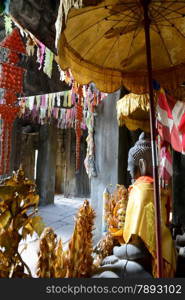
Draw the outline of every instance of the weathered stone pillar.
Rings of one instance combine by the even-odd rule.
[[[20,120],[17,118],[14,122],[12,130],[12,135],[11,148],[10,165],[10,173],[11,175],[13,170],[17,171],[20,166],[21,160],[21,140],[22,126]]]
[[[55,182],[56,160],[56,144],[57,146],[56,139],[56,128],[53,123],[51,125],[45,124],[47,125],[43,125],[40,127],[39,138],[38,156],[37,165],[37,176],[36,181],[38,190],[40,197],[40,203],[41,205],[45,205],[50,204],[54,202],[55,186]]]
[[[95,124],[95,138],[96,160],[97,177],[92,177],[91,182],[91,203],[96,213],[96,228],[94,232],[94,242],[96,243],[100,238],[102,234],[102,227],[103,197],[103,193],[107,185],[112,184],[114,187],[118,182],[118,151],[119,129],[117,121],[116,104],[120,97],[120,90],[110,95],[105,99],[104,99],[97,109],[98,116],[97,116]]]
[[[122,184],[128,187],[129,183],[128,178],[127,165],[129,146],[129,131],[126,126],[122,126],[124,127],[119,127],[119,133],[118,152],[118,161],[119,159],[118,168],[118,184]]]
[[[56,165],[55,184],[55,190],[57,194],[63,194],[64,192],[65,187],[64,183],[65,173],[65,167],[66,163],[65,158],[65,130],[63,129],[59,129],[58,127],[57,132],[57,146],[56,161]]]

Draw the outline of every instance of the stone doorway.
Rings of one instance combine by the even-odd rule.
[[[76,172],[76,138],[74,129],[57,129],[57,141],[56,162],[55,185],[55,194],[63,194],[66,198],[71,196],[76,197],[90,197],[90,186],[89,179],[86,173],[84,165],[84,161],[86,154],[86,141],[87,133],[85,130],[81,139],[81,160],[80,171]]]

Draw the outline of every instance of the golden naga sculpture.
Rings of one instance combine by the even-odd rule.
[[[0,277],[32,277],[31,273],[28,267],[22,259],[18,251],[19,244],[22,239],[26,239],[27,235],[31,235],[35,232],[39,235],[43,232],[44,225],[40,216],[36,216],[39,201],[39,197],[36,193],[36,186],[34,182],[27,179],[24,175],[24,172],[21,167],[17,172],[14,172],[12,176],[0,182]],[[25,274],[25,267],[27,271]]]

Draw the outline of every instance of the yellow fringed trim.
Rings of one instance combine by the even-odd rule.
[[[123,117],[119,119],[119,123],[118,123],[120,127],[123,127],[124,125],[130,130],[134,130],[132,131],[139,129],[140,129],[146,132],[150,132],[150,124],[148,120],[147,121],[135,120],[127,118],[123,118]]]
[[[140,129],[145,131],[146,132],[150,132],[149,115],[150,104],[149,103],[149,95],[147,94],[141,94],[143,95],[131,93],[126,95],[118,101],[116,106],[117,108],[117,115],[118,125],[120,126],[124,126],[124,125],[130,130],[136,130],[140,128]],[[155,94],[155,103],[157,99],[156,95]]]

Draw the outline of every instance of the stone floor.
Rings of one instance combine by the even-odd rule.
[[[49,226],[53,228],[58,237],[61,237],[63,244],[64,249],[66,248],[70,238],[73,232],[74,226],[74,218],[77,212],[79,207],[83,204],[84,198],[64,198],[63,195],[56,195],[55,198],[54,204],[39,208],[39,215],[42,216],[44,222],[46,226]],[[26,241],[21,243],[19,251],[23,251],[21,255],[23,259],[29,267],[32,273],[33,277],[36,277],[35,273],[36,269],[36,265],[38,257],[37,252],[38,254],[38,250],[39,240],[36,234],[31,237],[28,237]],[[26,247],[25,251],[23,249]]]

